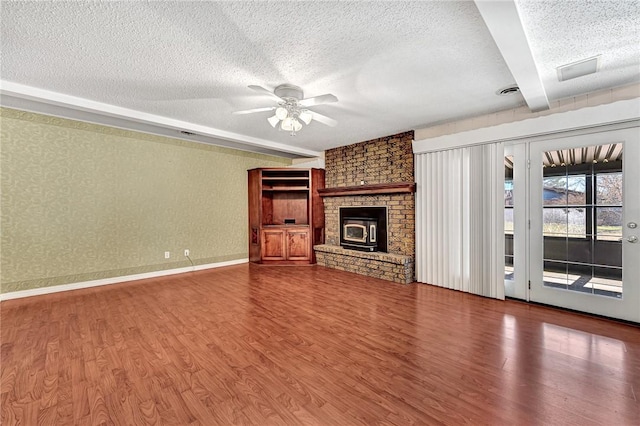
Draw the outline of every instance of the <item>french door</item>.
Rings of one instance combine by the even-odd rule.
[[[531,142],[513,146],[504,163],[512,162],[511,178],[505,178],[505,223],[511,218],[511,229],[505,229],[507,244],[511,238],[511,252],[507,254],[507,263],[510,267],[505,276],[506,289],[512,288],[511,293],[526,293],[529,300],[542,303],[610,317],[640,322],[640,203],[640,141],[638,128],[632,128]]]

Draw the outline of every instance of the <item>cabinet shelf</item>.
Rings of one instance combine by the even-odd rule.
[[[282,187],[263,187],[262,190],[265,191],[279,191],[277,192],[284,191],[307,191],[310,189],[306,186],[286,186]]]
[[[275,169],[270,170],[266,169],[263,169],[262,176],[262,180],[269,179],[309,179],[309,170],[284,169]]]
[[[263,176],[262,179],[263,182],[268,181],[307,181],[310,179],[307,177],[267,177]]]

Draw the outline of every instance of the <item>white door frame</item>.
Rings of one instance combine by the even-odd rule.
[[[598,131],[578,136],[563,136],[529,144],[529,157],[531,164],[529,182],[530,193],[529,216],[531,223],[529,239],[529,271],[530,289],[529,300],[533,301],[620,319],[640,322],[640,243],[632,244],[624,240],[632,234],[639,235],[638,230],[632,230],[626,227],[626,223],[630,221],[640,223],[640,183],[640,170],[637,166],[640,161],[640,127],[631,129]],[[543,283],[542,192],[542,167],[535,163],[540,163],[540,154],[545,151],[584,146],[600,145],[615,142],[624,144],[623,155],[624,192],[623,197],[623,292],[622,299],[547,287]]]

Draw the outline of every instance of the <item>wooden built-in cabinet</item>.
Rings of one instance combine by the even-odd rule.
[[[261,168],[248,170],[249,204],[249,261],[259,262],[315,263],[313,245],[324,244],[324,210],[322,198],[318,195],[318,189],[324,188],[324,169]]]

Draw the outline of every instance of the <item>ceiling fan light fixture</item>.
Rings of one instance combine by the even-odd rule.
[[[282,107],[278,107],[275,111],[275,116],[280,120],[284,120],[288,115],[288,110],[285,108],[281,106]]]
[[[289,117],[287,117],[282,121],[281,125],[281,129],[287,131],[293,131],[293,118]]]
[[[275,115],[268,118],[267,119],[267,120],[271,126],[275,128],[280,121],[280,119],[276,116],[278,115]]]
[[[302,121],[307,125],[309,125],[313,118],[313,114],[308,110],[302,110],[299,115],[299,119]]]
[[[326,94],[308,98],[304,98],[302,89],[297,86],[286,84],[282,84],[275,88],[272,92],[260,86],[250,85],[249,88],[263,94],[268,94],[278,100],[277,106],[253,108],[248,110],[235,111],[231,114],[241,115],[262,112],[273,111],[273,116],[266,118],[269,124],[276,129],[290,132],[291,136],[295,136],[298,131],[302,130],[303,124],[308,125],[313,121],[332,127],[336,127],[337,121],[318,113],[314,112],[306,108],[329,103],[337,102],[338,98],[334,95],[330,94]]]

